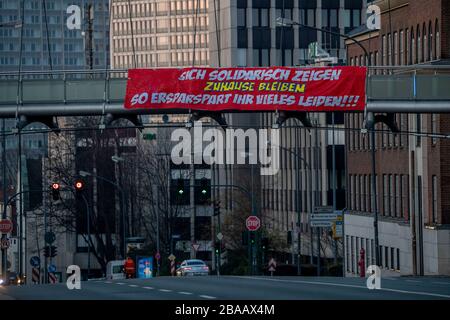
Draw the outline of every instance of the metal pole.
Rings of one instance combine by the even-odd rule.
[[[374,236],[375,248],[376,266],[380,266],[379,246],[378,227],[378,216],[377,201],[376,178],[376,159],[375,152],[376,148],[375,143],[375,124],[371,129],[371,138],[372,144],[371,148],[372,168],[372,201],[374,216]]]
[[[20,194],[19,201],[19,257],[19,277],[22,278],[23,260],[23,221],[22,202],[23,204],[22,197],[22,166],[21,157],[22,153],[21,146],[22,142],[21,141],[21,130],[19,127],[18,134],[18,174],[19,190],[18,190]]]
[[[333,111],[332,113],[332,136],[333,134],[332,141],[332,172],[333,170],[332,176],[333,190],[332,188],[333,196],[333,211],[337,210],[336,209],[336,177],[336,164],[335,143],[335,115]],[[334,264],[337,264],[337,244],[336,240],[332,240],[334,247]]]
[[[3,191],[3,204],[4,206],[2,215],[2,219],[7,219],[7,201],[8,195],[7,197],[6,174],[6,150],[5,119],[2,119],[2,161],[3,162],[2,167],[2,173],[3,179],[2,177]],[[7,248],[2,249],[2,273],[5,284],[7,280]],[[7,238],[7,234],[3,234],[1,238],[3,240]]]
[[[123,244],[123,256],[125,260],[127,254],[126,231],[127,226],[126,219],[126,214],[125,197],[123,189],[118,185],[116,183],[117,188],[120,190],[122,201],[121,201],[122,221],[123,226],[122,230]]]
[[[297,183],[297,202],[296,200],[297,206],[297,212],[298,234],[297,232],[298,240],[298,271],[297,269],[298,275],[301,275],[301,226],[302,228],[301,219],[300,198],[301,197],[300,188],[301,188],[300,183],[301,182],[300,177],[300,159],[297,154],[296,160],[297,159],[296,165],[297,167],[297,172],[296,177]],[[296,142],[297,147],[298,149],[299,144],[298,138]],[[297,139],[299,136],[297,134]]]
[[[222,239],[220,239],[219,242],[218,254],[217,263],[217,273],[218,277],[220,275],[221,257],[221,249]],[[220,212],[220,208],[219,206],[218,215],[218,234],[222,233],[221,232],[221,225]]]

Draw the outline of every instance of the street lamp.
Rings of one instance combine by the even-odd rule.
[[[125,216],[125,198],[123,189],[116,183],[104,177],[96,175],[86,171],[80,170],[79,173],[80,176],[85,177],[91,176],[109,183],[113,185],[118,189],[121,194],[121,206],[120,210],[121,210],[123,230],[122,229],[123,251],[123,256],[125,259],[126,251],[126,240],[125,235],[126,237]]]

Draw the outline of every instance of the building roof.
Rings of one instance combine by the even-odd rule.
[[[366,24],[363,24],[353,29],[346,34],[348,36],[352,37],[367,33],[367,32],[374,31],[368,29]]]

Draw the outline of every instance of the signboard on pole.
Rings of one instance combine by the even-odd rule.
[[[337,216],[333,209],[334,208],[329,206],[326,206],[322,207],[315,207],[314,209],[314,213],[311,213],[309,222],[311,227],[332,227],[334,222],[335,221]]]
[[[0,233],[6,234],[9,233],[13,230],[13,222],[12,224],[11,220],[5,219],[1,220],[0,221]]]
[[[198,250],[200,246],[200,244],[193,243],[192,246],[192,248],[195,250],[193,251],[198,251]]]
[[[335,111],[363,111],[365,106],[365,88],[367,68],[354,66],[340,66],[321,68],[267,67],[235,68],[209,68],[201,67],[181,68],[129,69],[125,100],[125,109],[184,109],[210,111],[236,110],[241,111],[273,111],[277,110],[314,112]]]
[[[260,228],[261,224],[261,223],[260,219],[256,216],[249,216],[246,220],[246,227],[248,231],[256,231]]]
[[[271,276],[273,276],[273,272],[277,271],[276,270],[277,263],[276,262],[274,258],[271,258],[268,265],[268,271],[271,272]]]

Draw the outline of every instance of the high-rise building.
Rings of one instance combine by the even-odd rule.
[[[375,141],[376,201],[379,220],[379,258],[383,274],[396,275],[450,275],[450,246],[449,237],[450,211],[446,193],[449,189],[448,157],[450,146],[449,140],[436,138],[436,134],[448,131],[449,116],[444,114],[399,114],[394,115],[400,134],[392,134],[385,125],[377,124],[375,129],[384,131],[376,133]],[[433,65],[448,65],[450,61],[449,40],[450,25],[449,21],[450,5],[448,1],[437,0],[421,1],[373,1],[381,9],[381,30],[359,29],[349,35],[362,43],[368,52],[372,66],[379,66],[369,75],[374,77],[378,73],[388,73],[421,78],[424,74],[446,72],[438,69],[433,70]],[[349,130],[346,135],[348,198],[348,213],[345,217],[346,273],[353,276],[359,273],[358,262],[361,248],[365,249],[366,265],[375,264],[376,255],[373,211],[373,182],[370,135],[358,133],[363,123],[363,115],[348,114],[345,120]],[[349,57],[348,62],[352,65],[367,65],[362,49],[349,41],[348,46]],[[416,85],[423,86],[425,80],[419,80]],[[420,69],[423,65],[428,66],[428,70]]]
[[[21,56],[21,70],[67,70],[84,69],[88,68],[87,61],[89,54],[86,50],[85,44],[89,26],[87,10],[89,6],[93,6],[93,23],[92,27],[93,35],[93,68],[105,68],[109,63],[109,30],[108,26],[109,12],[108,8],[109,0],[100,0],[96,1],[82,0],[71,1],[67,0],[38,1],[0,0],[0,71],[18,71]],[[69,29],[68,21],[75,14],[75,10],[79,10],[79,28]],[[25,5],[23,12],[25,21],[21,22],[21,2]],[[22,42],[22,53],[20,53],[20,46]],[[72,9],[75,5],[79,9]],[[21,32],[23,37],[21,42]]]
[[[111,64],[113,68],[156,67],[208,66],[209,62],[208,31],[208,5],[207,0],[156,0],[142,1],[112,0],[111,30]]]

